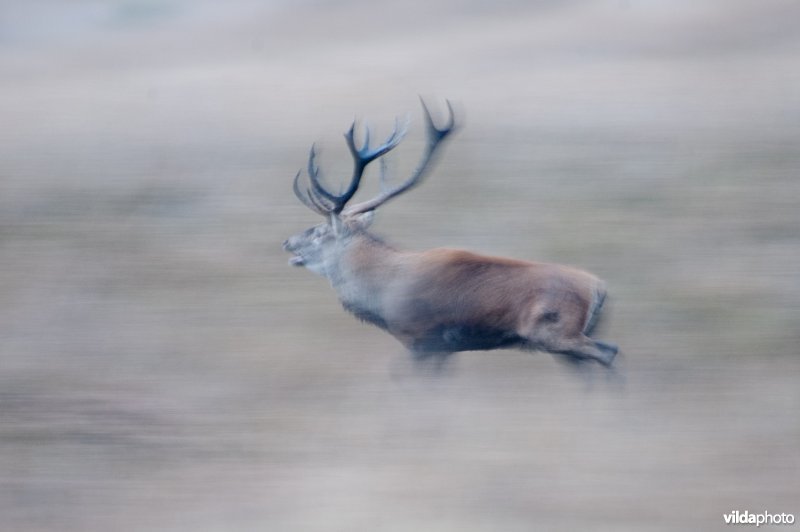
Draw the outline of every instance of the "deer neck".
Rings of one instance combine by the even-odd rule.
[[[329,278],[341,301],[348,309],[357,308],[372,312],[380,312],[382,297],[389,281],[396,273],[400,253],[375,236],[363,231],[350,237],[347,242],[343,242],[339,258]]]

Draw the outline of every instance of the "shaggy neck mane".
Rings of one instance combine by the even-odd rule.
[[[357,233],[358,237],[362,238],[369,244],[382,247],[392,251],[398,251],[396,248],[388,243],[382,238],[366,230],[362,230]]]

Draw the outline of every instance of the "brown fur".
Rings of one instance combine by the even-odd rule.
[[[583,333],[605,294],[604,283],[590,273],[566,266],[478,255],[467,251],[442,248],[419,252],[400,252],[369,238],[355,236],[342,260],[344,277],[351,280],[349,289],[340,294],[347,309],[357,315],[374,317],[368,321],[379,324],[411,350],[417,352],[448,352],[516,346],[543,350],[582,359],[593,359],[609,365],[616,349],[591,340]],[[361,305],[360,298],[370,302]]]

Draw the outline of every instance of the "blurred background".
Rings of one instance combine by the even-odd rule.
[[[713,530],[725,528],[722,514],[737,510],[800,513],[800,150],[800,5],[791,1],[364,1],[38,0],[0,3],[0,529],[17,531],[194,530],[356,531]],[[282,240],[322,220],[294,198],[290,182],[315,141],[328,177],[348,177],[351,163],[341,134],[355,117],[370,121],[379,136],[389,132],[395,116],[411,117],[411,131],[392,163],[400,178],[414,166],[423,144],[419,94],[442,116],[445,97],[453,101],[463,127],[423,186],[380,210],[374,231],[403,248],[452,246],[525,259],[575,264],[607,280],[612,298],[602,338],[620,344],[620,378],[580,378],[548,355],[506,351],[459,354],[443,376],[416,375],[396,340],[344,313],[327,281],[288,264]]]

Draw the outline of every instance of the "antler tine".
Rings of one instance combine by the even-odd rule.
[[[310,189],[306,189],[305,192],[300,188],[299,180],[301,176],[302,170],[295,175],[293,186],[293,189],[296,196],[305,206],[321,215],[326,216],[330,210],[323,205],[319,198],[315,197]]]
[[[420,96],[420,101],[424,112],[429,139],[429,141],[432,145],[429,149],[435,148],[435,145],[448,135],[454,128],[454,113],[451,102],[445,99],[448,111],[448,117],[447,122],[443,128],[437,128],[434,123],[429,110],[423,99]]]
[[[343,211],[346,204],[356,193],[360,184],[365,168],[373,161],[381,157],[396,147],[403,139],[407,131],[408,122],[401,127],[399,120],[395,120],[394,128],[384,142],[374,148],[370,147],[370,130],[365,125],[364,141],[360,148],[356,146],[355,135],[356,124],[355,120],[345,134],[345,138],[349,149],[354,160],[354,168],[350,182],[345,191],[338,194],[334,194],[322,184],[323,177],[316,162],[316,145],[311,146],[307,167],[311,188],[302,191],[299,184],[299,174],[294,178],[294,192],[303,204],[319,214],[326,216],[333,214],[337,215]],[[425,111],[431,128],[438,132],[432,123],[427,108]],[[449,130],[443,133],[439,132],[436,143],[447,134]],[[385,174],[381,181],[385,182]],[[452,126],[452,116],[449,125]]]
[[[355,145],[355,121],[344,135],[354,160],[354,168],[350,183],[345,191],[337,195],[326,189],[322,182],[322,176],[316,161],[316,146],[312,145],[309,154],[307,169],[312,187],[303,194],[299,185],[299,174],[295,179],[294,185],[295,193],[305,205],[316,212],[325,216],[332,214],[339,214],[358,189],[364,170],[369,163],[382,156],[399,144],[406,132],[405,128],[399,130],[399,122],[396,121],[394,129],[385,142],[374,148],[369,147],[370,137],[369,128],[365,128],[364,143],[360,149]],[[325,204],[330,202],[330,206]]]
[[[359,158],[362,152],[356,148],[354,137],[355,133],[356,122],[354,121],[349,129],[345,134],[345,137],[349,148],[354,158]],[[368,125],[364,125],[364,138],[361,150],[368,150],[370,139],[370,130]]]
[[[316,146],[312,145],[309,155],[307,170],[314,192],[326,199],[336,204],[338,197],[327,190],[320,182],[321,176],[319,169],[316,163]]]
[[[346,140],[357,166],[365,167],[369,163],[385,154],[397,146],[404,137],[407,131],[407,124],[404,125],[402,129],[399,126],[399,120],[396,118],[392,132],[382,144],[374,148],[370,148],[369,144],[370,140],[370,131],[368,126],[365,126],[365,130],[364,141],[360,149],[356,147],[354,137],[355,121],[345,134]]]
[[[315,195],[311,189],[307,189],[306,193],[310,202],[316,206],[319,211],[318,212],[324,216],[328,216],[332,211],[333,207],[329,205],[326,205],[325,201],[321,198]]]
[[[341,195],[337,201],[340,206],[337,212],[341,212],[345,205],[353,196],[356,192],[360,184],[365,167],[376,159],[384,155],[396,147],[404,137],[407,130],[405,127],[399,129],[399,121],[396,120],[393,130],[386,140],[382,144],[372,149],[369,144],[370,140],[370,132],[369,128],[365,126],[364,142],[361,148],[356,147],[354,136],[355,134],[355,121],[345,134],[345,138],[354,160],[354,168],[350,184],[345,192]]]
[[[357,214],[373,210],[389,200],[409,190],[420,183],[438,147],[445,138],[455,130],[455,121],[453,108],[449,100],[447,101],[448,117],[447,121],[443,127],[437,127],[434,123],[428,108],[424,101],[420,98],[424,113],[428,138],[426,149],[420,162],[410,178],[401,184],[388,190],[382,192],[372,199],[352,206],[344,212],[349,215]]]

